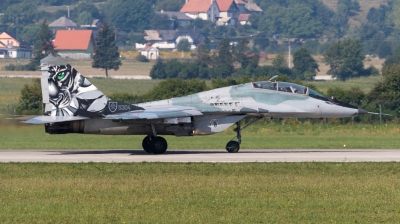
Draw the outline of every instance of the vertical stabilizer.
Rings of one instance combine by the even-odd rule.
[[[41,69],[42,75],[41,82],[43,102],[45,105],[45,115],[56,116],[72,116],[95,117],[103,117],[109,114],[119,113],[141,109],[135,106],[111,100],[99,90],[88,80],[83,76],[69,64],[59,56],[54,56],[50,55],[41,60]]]

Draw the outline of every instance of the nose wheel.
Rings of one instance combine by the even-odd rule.
[[[226,146],[226,150],[230,153],[237,153],[239,151],[240,147],[240,143],[237,141],[229,141]]]
[[[237,127],[233,130],[236,132],[236,137],[235,137],[232,139],[236,138],[236,141],[232,140],[228,142],[225,148],[230,153],[237,153],[240,149],[241,139],[242,141],[241,131],[259,121],[265,117],[259,117],[247,124],[243,127],[241,127],[241,121],[236,122]]]
[[[236,139],[238,140],[234,141],[232,140],[228,142],[225,148],[230,153],[236,153],[240,150],[241,138],[241,121],[237,121],[239,122],[236,122],[237,127],[235,128],[236,134],[237,132]]]

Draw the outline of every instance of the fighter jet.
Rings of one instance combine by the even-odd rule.
[[[278,118],[342,118],[365,114],[369,113],[360,108],[338,101],[333,98],[328,98],[308,87],[288,82],[279,82],[272,79],[268,81],[253,82],[215,89],[181,97],[142,103],[134,105],[116,101],[107,97],[88,80],[60,57],[49,56],[41,60],[41,84],[44,107],[44,115],[33,118],[24,122],[31,124],[44,124],[45,131],[50,134],[82,133],[87,134],[120,135],[145,135],[141,145],[147,153],[162,154],[168,149],[167,141],[159,135],[192,136],[209,135],[221,132],[235,124],[236,139],[228,142],[225,149],[232,154],[239,151],[242,140],[241,133],[243,129],[265,117]],[[255,118],[253,121],[242,127],[241,123],[244,118]]]

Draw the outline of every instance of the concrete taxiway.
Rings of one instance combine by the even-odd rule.
[[[112,163],[135,162],[400,162],[400,149],[393,149],[389,150],[385,149],[290,149],[284,150],[280,149],[272,150],[242,150],[238,153],[228,153],[224,150],[168,150],[165,154],[159,155],[148,154],[141,150],[0,150],[0,162],[4,163],[13,162],[43,162],[52,163],[56,162],[63,163],[70,163],[103,162]]]

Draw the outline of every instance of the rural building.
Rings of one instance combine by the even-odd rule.
[[[183,39],[187,39],[191,45],[191,49],[195,49],[199,45],[204,44],[206,38],[204,34],[202,34],[200,30],[193,28],[194,29],[172,30],[146,30],[143,32],[144,38],[153,47],[161,49],[171,49],[171,50],[176,48],[178,43]],[[136,44],[136,49],[143,49],[148,45]]]
[[[181,8],[180,12],[184,13],[189,17],[195,19],[199,18],[205,20],[209,20],[213,22],[214,22],[218,19],[220,11],[217,4],[215,0],[186,0],[186,1],[185,5]]]
[[[175,40],[176,44],[177,44],[183,39],[187,39],[188,41],[191,45],[191,49],[196,49],[197,47],[198,46],[204,44],[206,39],[205,35],[201,33],[202,32],[198,29],[194,28],[192,29],[188,29],[180,30],[177,32]]]
[[[153,48],[151,43],[149,43],[140,51],[141,55],[145,56],[146,58],[150,60],[154,60],[158,59],[159,55],[159,50],[156,48],[154,46]]]
[[[217,23],[217,25],[230,25],[234,26],[235,25],[240,12],[238,7],[234,0],[216,0],[218,6],[220,11],[219,16],[220,19],[218,21],[220,24]]]
[[[58,30],[55,37],[54,44],[55,50],[57,50],[59,55],[64,58],[81,59],[90,59],[93,57],[94,49],[93,33],[92,30]]]
[[[176,44],[175,42],[176,38],[175,36],[178,31],[174,30],[146,30],[143,32],[144,38],[145,40],[152,44],[152,46],[157,48],[164,49],[174,49],[176,48]]]
[[[263,14],[263,10],[255,3],[254,4],[253,0],[248,0],[248,2],[246,2],[245,7],[246,11],[243,13],[256,14],[261,16]]]
[[[238,24],[239,23],[242,25],[251,25],[250,21],[249,20],[250,14],[239,14],[238,20]]]
[[[66,30],[75,29],[79,27],[76,23],[69,19],[64,16],[54,21],[48,25],[49,27],[55,34],[56,30]]]
[[[181,8],[180,12],[185,14],[189,17],[195,19],[199,18],[204,20],[208,20],[213,22],[217,25],[230,25],[234,26],[238,23],[238,19],[240,14],[258,14],[262,16],[263,12],[259,6],[251,0],[243,1],[245,0],[186,0],[185,5]]]
[[[188,16],[184,13],[180,12],[166,11],[161,10],[160,12],[156,12],[157,14],[169,16],[167,17],[171,20],[170,27],[168,28],[173,29],[175,28],[175,22],[178,27],[183,27],[191,24],[194,19]]]
[[[15,38],[5,32],[4,32],[0,34],[0,58],[31,58],[32,51],[25,42],[20,42]]]

